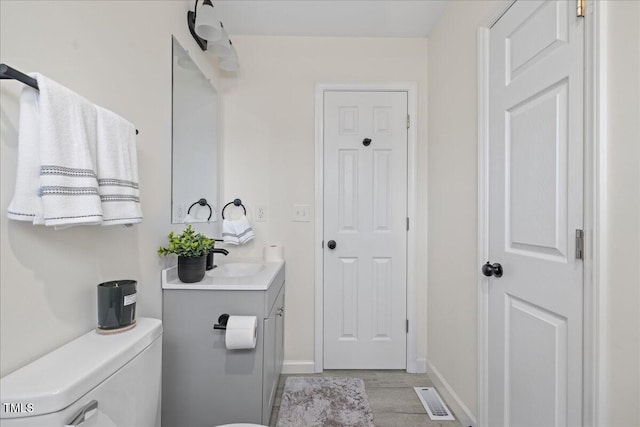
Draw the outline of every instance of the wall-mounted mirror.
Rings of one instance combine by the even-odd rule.
[[[217,133],[218,95],[216,89],[194,62],[187,52],[173,36],[172,41],[173,60],[172,65],[172,218],[172,223],[199,222],[215,222],[219,213],[218,192],[218,146]],[[209,205],[196,203],[204,198]]]

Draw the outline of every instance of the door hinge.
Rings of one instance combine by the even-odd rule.
[[[410,227],[409,217],[407,217],[406,220],[406,230],[409,231]]]
[[[575,256],[578,261],[578,259],[583,260],[584,258],[584,234],[583,230],[579,229],[576,229],[575,238]]]
[[[577,17],[584,17],[586,12],[586,0],[576,0],[576,13]]]
[[[411,128],[410,127],[410,115],[407,115],[407,129]]]
[[[410,320],[406,319],[406,333],[409,333],[409,321]]]

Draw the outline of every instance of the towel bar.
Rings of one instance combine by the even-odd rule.
[[[0,63],[0,79],[13,79],[21,82],[39,91],[37,80],[3,63]],[[136,128],[136,134],[139,134],[139,132]]]
[[[232,204],[236,206],[242,206],[245,215],[247,214],[246,209],[244,205],[242,203],[240,199],[234,199],[233,201],[228,203],[222,208],[221,215],[223,220],[225,219],[224,212],[224,211],[228,206]]]
[[[188,209],[187,214],[191,214],[190,213],[191,208],[197,204],[199,204],[201,206],[207,206],[209,209],[210,213],[207,219],[208,222],[211,219],[213,212],[212,208],[205,198],[202,198],[192,204]]]

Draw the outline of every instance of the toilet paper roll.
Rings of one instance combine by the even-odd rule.
[[[225,337],[225,342],[226,348],[230,350],[241,349],[251,349],[255,348],[257,339],[257,316],[239,316],[231,315],[227,321]]]
[[[276,245],[269,245],[264,248],[264,258],[265,262],[279,262],[284,260],[284,250],[282,246]]]

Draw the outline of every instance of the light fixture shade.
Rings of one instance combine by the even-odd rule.
[[[203,3],[197,10],[195,24],[195,32],[209,43],[214,43],[222,37],[222,29],[220,23],[220,19],[212,4]]]
[[[224,57],[219,57],[219,61],[218,64],[220,68],[226,71],[237,71],[239,67],[238,55],[234,47],[230,43],[231,49],[231,53]]]
[[[220,39],[213,44],[209,50],[214,51],[212,52],[220,58],[231,56],[234,49],[226,31],[223,27],[222,30],[222,35]]]

